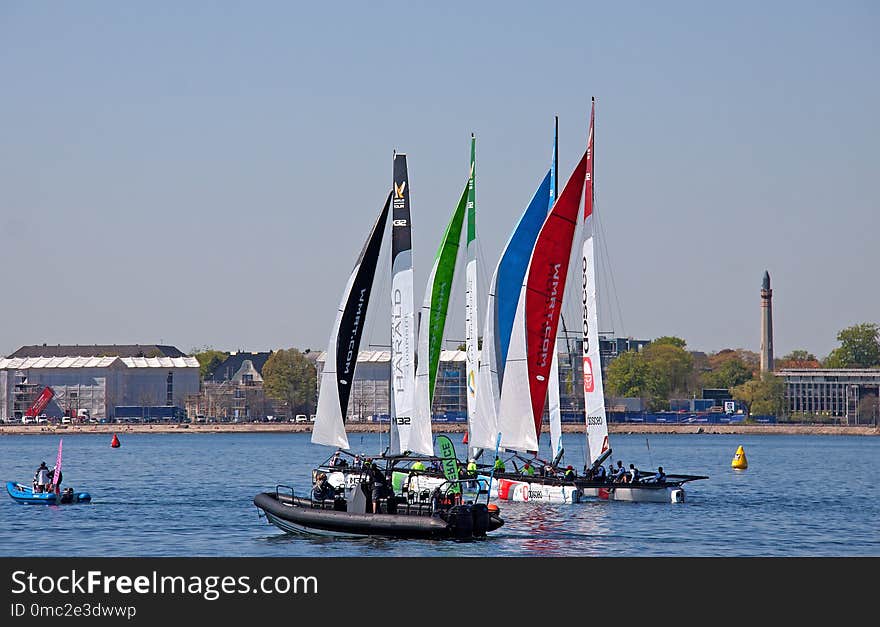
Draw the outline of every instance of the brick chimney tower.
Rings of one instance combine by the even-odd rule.
[[[760,367],[762,373],[767,372],[772,372],[774,368],[773,343],[772,308],[772,290],[770,286],[770,279],[769,272],[765,271],[762,284],[761,295],[761,334]]]

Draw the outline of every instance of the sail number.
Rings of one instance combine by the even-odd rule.
[[[395,421],[397,425],[410,425],[411,423],[411,418],[409,417],[396,417]]]
[[[587,420],[587,424],[590,425],[601,425],[604,423],[604,419],[601,417],[588,417]]]

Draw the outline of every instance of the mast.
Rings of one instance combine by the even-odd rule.
[[[311,438],[313,443],[348,449],[349,444],[345,428],[345,422],[365,320],[384,233],[384,229],[391,201],[391,194],[389,193],[358,258],[344,290],[325,354],[325,364],[321,376],[316,416]]]
[[[467,189],[467,236],[466,297],[465,330],[466,365],[467,413],[468,425],[473,425],[477,409],[476,393],[479,349],[478,325],[477,290],[476,229],[475,220],[475,136],[472,132],[471,138],[470,157],[470,171]]]
[[[562,437],[561,422],[561,409],[559,369],[559,352],[558,339],[556,337],[549,376],[548,394],[550,437],[550,459],[555,460],[557,455],[561,452]],[[548,213],[553,210],[553,205],[557,197],[558,187],[558,116],[555,116],[555,121],[551,175],[550,197],[548,207]]]
[[[582,267],[583,273],[583,379],[586,427],[588,444],[588,454],[587,467],[595,462],[609,447],[598,333],[597,294],[593,224],[594,220],[594,162],[593,158],[594,142],[595,98],[592,102],[587,152],[587,163],[584,198],[584,215]]]
[[[415,363],[415,332],[410,211],[410,194],[406,154],[395,153],[393,159],[392,240],[391,336],[390,363],[391,373],[390,416],[391,454],[399,454],[409,449],[414,411]]]

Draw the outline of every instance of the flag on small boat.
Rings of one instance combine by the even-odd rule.
[[[58,492],[60,483],[62,463],[62,451],[63,439],[59,440],[59,445],[55,465],[53,469],[53,491]]]

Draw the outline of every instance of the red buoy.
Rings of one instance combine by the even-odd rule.
[[[111,443],[111,447],[116,448],[120,447],[120,442],[116,434],[114,433]]]

